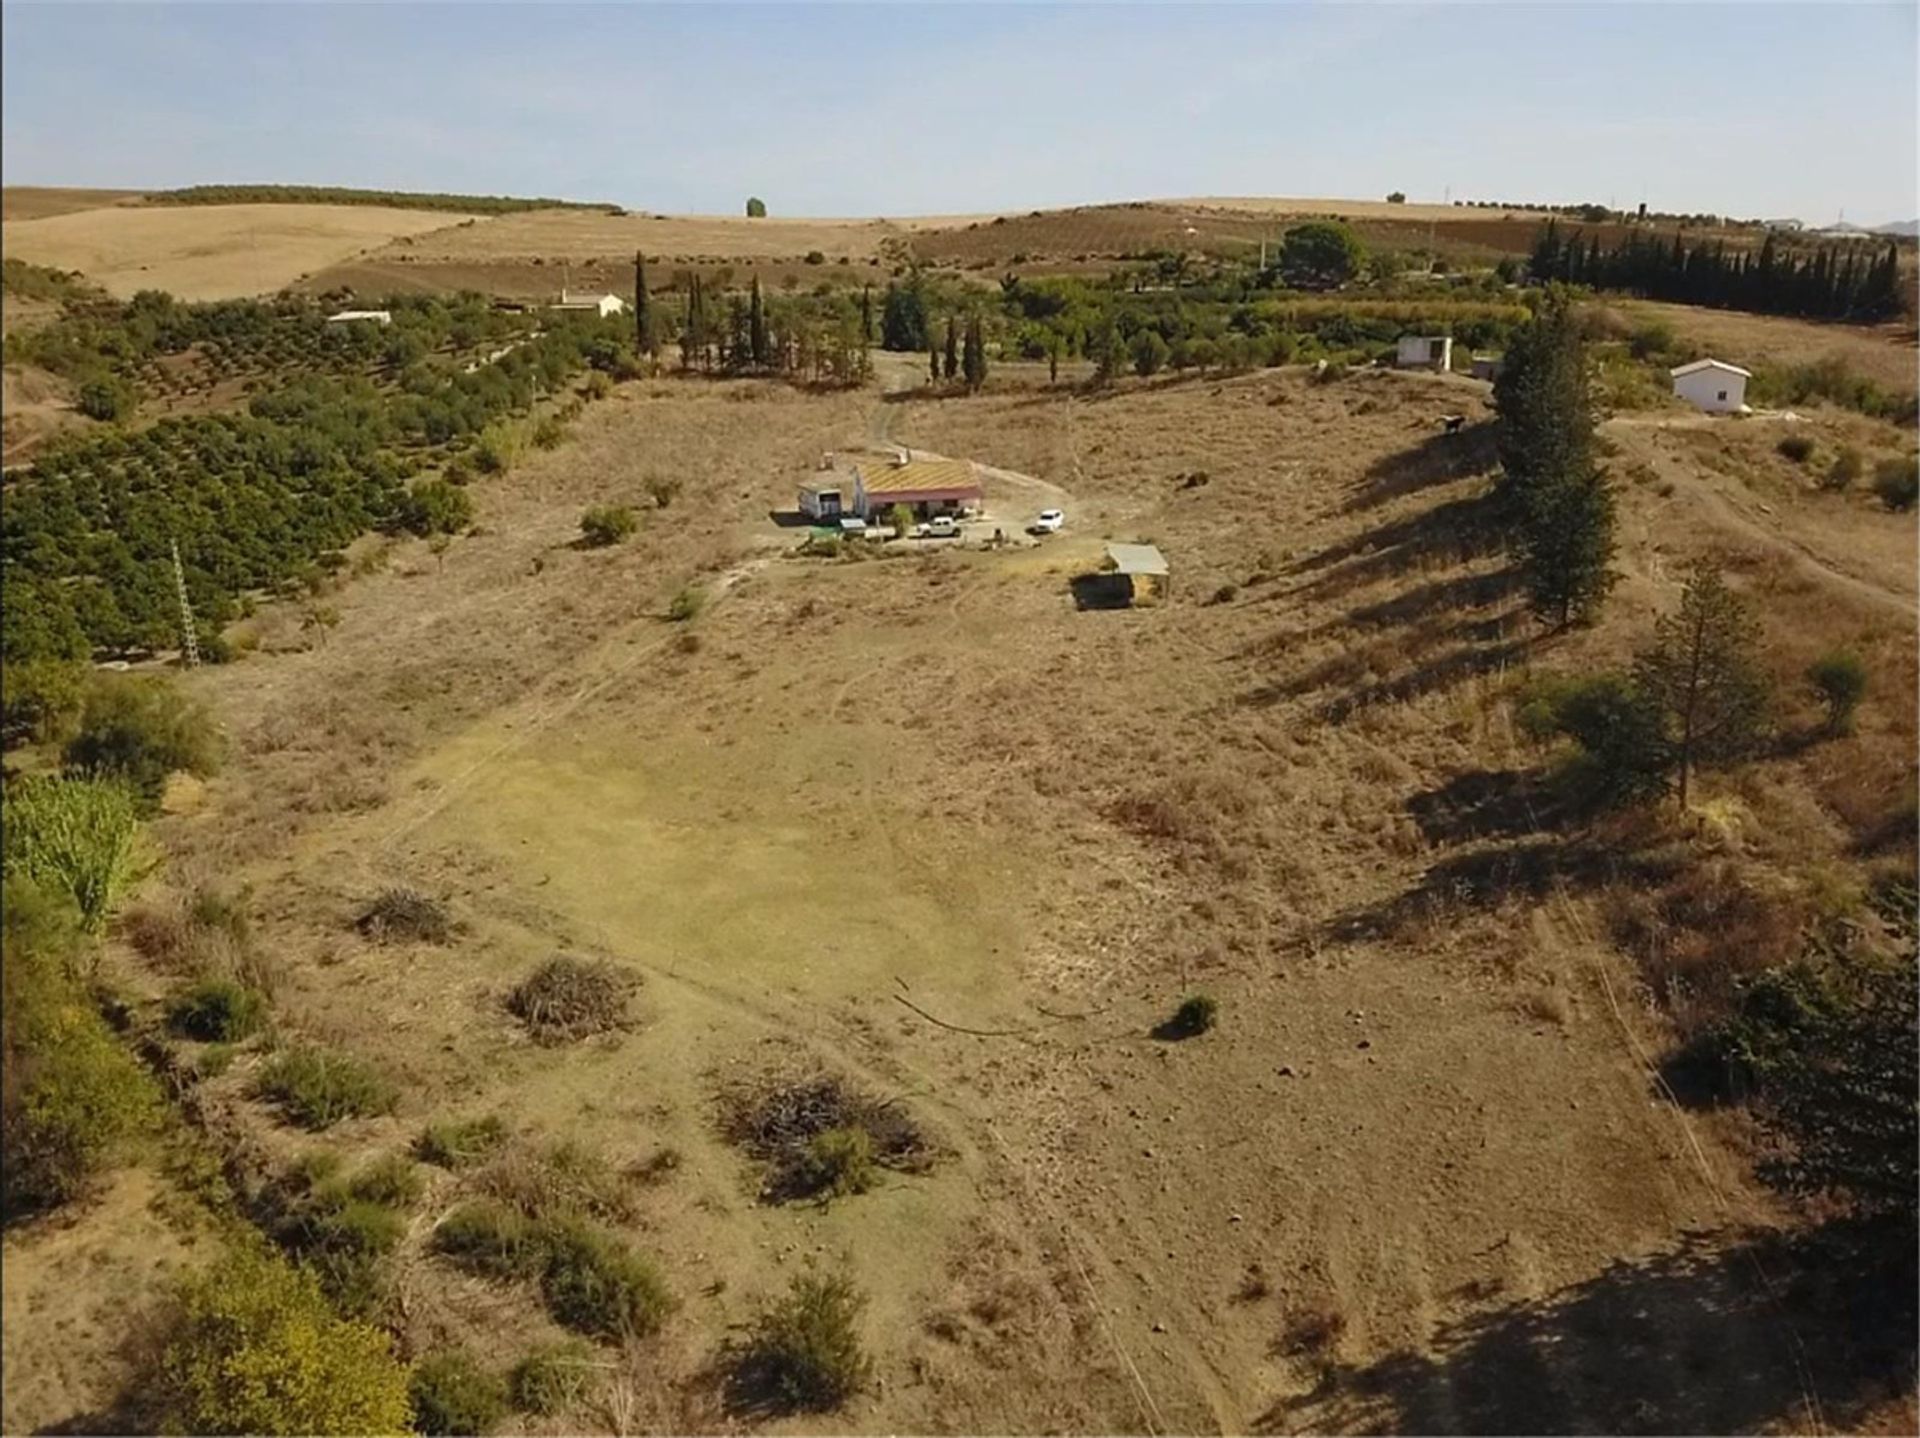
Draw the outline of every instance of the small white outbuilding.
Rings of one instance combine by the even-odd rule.
[[[623,313],[626,307],[625,302],[621,297],[609,293],[596,295],[580,295],[563,288],[560,302],[548,308],[565,311],[593,311],[603,318]]]
[[[1715,359],[1707,358],[1670,369],[1674,396],[1707,413],[1738,413],[1746,411],[1745,387],[1752,374],[1744,369]]]
[[[1452,338],[1447,336],[1402,335],[1397,342],[1396,365],[1400,368],[1427,368],[1444,373],[1450,369]]]

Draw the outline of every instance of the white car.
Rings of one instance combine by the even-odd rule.
[[[919,525],[916,532],[922,538],[949,538],[958,537],[961,533],[960,525],[954,517],[949,515],[938,515]]]
[[[1058,509],[1048,509],[1040,513],[1033,527],[1035,533],[1057,533],[1064,525],[1064,512]]]

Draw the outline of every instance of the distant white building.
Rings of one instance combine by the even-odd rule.
[[[326,323],[334,324],[365,321],[386,325],[391,324],[391,312],[387,310],[344,310],[327,317]]]
[[[1752,374],[1745,369],[1714,359],[1708,358],[1670,369],[1674,396],[1707,413],[1736,413],[1746,411],[1745,387]]]
[[[1445,336],[1402,335],[1398,340],[1396,362],[1398,368],[1428,368],[1438,372],[1450,370],[1452,338]]]
[[[577,312],[594,311],[602,318],[623,313],[626,307],[624,302],[620,297],[610,293],[593,296],[576,296],[564,287],[560,301],[548,308]]]

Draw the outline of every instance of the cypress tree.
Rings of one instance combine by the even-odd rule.
[[[862,289],[860,308],[861,331],[863,344],[870,345],[873,339],[873,326],[871,300],[871,284],[865,284]]]
[[[955,378],[959,370],[958,341],[958,332],[955,317],[949,314],[945,333],[943,367],[943,377],[949,381]]]
[[[929,378],[930,383],[937,384],[940,379],[940,358],[938,349],[930,341],[928,347]]]
[[[766,321],[760,285],[757,274],[754,275],[751,286],[748,342],[752,361],[755,366],[766,367],[770,358]]]
[[[963,365],[965,380],[970,391],[978,391],[984,383],[987,372],[987,361],[985,355],[981,319],[976,311],[970,317],[966,331]]]
[[[637,249],[635,256],[635,277],[634,302],[636,355],[652,357],[657,355],[658,345],[652,308],[646,280],[644,257]]]

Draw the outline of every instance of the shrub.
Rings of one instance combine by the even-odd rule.
[[[1868,677],[1864,662],[1857,654],[1847,651],[1833,651],[1816,659],[1806,672],[1806,679],[1814,695],[1826,710],[1825,730],[1830,735],[1844,734],[1850,729],[1854,712],[1867,689]]]
[[[77,734],[64,748],[63,763],[71,771],[88,776],[119,778],[130,784],[145,808],[156,807],[168,777],[177,770],[204,776],[216,771],[219,758],[218,736],[206,711],[166,681],[154,678],[114,676],[98,679],[88,693]]]
[[[1904,459],[1892,459],[1881,462],[1876,468],[1873,487],[1877,496],[1888,510],[1899,512],[1912,509],[1920,498],[1920,456],[1909,456]]]
[[[514,1366],[509,1381],[512,1398],[516,1406],[528,1412],[545,1416],[561,1412],[578,1403],[585,1391],[593,1357],[591,1349],[577,1341],[570,1340],[534,1350]]]
[[[353,1175],[346,1185],[346,1191],[354,1198],[373,1203],[402,1207],[412,1204],[419,1198],[424,1183],[413,1164],[400,1154],[387,1154],[373,1161]]]
[[[564,1218],[542,1225],[547,1258],[541,1287],[555,1320],[586,1334],[620,1340],[654,1333],[675,1305],[653,1266],[603,1231],[579,1218]]]
[[[673,622],[687,622],[696,617],[704,607],[705,593],[696,586],[688,585],[680,590],[670,602],[666,616]]]
[[[278,1104],[291,1120],[311,1130],[322,1130],[346,1118],[391,1112],[397,1101],[397,1090],[378,1072],[351,1056],[313,1047],[296,1047],[276,1055],[261,1072],[257,1091],[262,1098]]]
[[[544,1242],[536,1227],[524,1214],[498,1200],[480,1199],[463,1204],[446,1215],[434,1231],[433,1246],[463,1267],[485,1276],[506,1279],[529,1277],[540,1272],[544,1262]]]
[[[1863,474],[1864,462],[1859,451],[1851,446],[1842,449],[1822,479],[1821,488],[1835,493],[1850,488]]]
[[[132,793],[119,782],[38,777],[25,779],[9,787],[4,805],[4,823],[0,825],[0,865],[8,875],[20,875],[53,896],[71,901],[83,931],[97,933],[135,875],[137,821]]]
[[[532,1220],[582,1214],[621,1220],[631,1216],[631,1201],[626,1181],[597,1152],[570,1141],[559,1141],[539,1150],[524,1147],[503,1154],[476,1178],[476,1185],[485,1195],[507,1203]]]
[[[613,386],[613,380],[608,373],[596,370],[587,375],[582,388],[583,395],[590,400],[599,400],[610,394]]]
[[[866,1301],[847,1277],[800,1274],[795,1277],[785,1298],[765,1308],[755,1323],[740,1363],[739,1382],[781,1407],[822,1412],[839,1406],[869,1382],[873,1368],[860,1343],[857,1324]]]
[[[58,894],[17,873],[8,876],[0,900],[4,962],[4,994],[0,996],[0,1024],[4,1024],[4,1107],[0,1119],[0,1199],[7,1217],[56,1206],[80,1194],[123,1142],[148,1128],[158,1110],[158,1096],[148,1075],[116,1040],[72,974],[71,961],[77,942],[77,923],[71,906]]]
[[[499,1376],[485,1369],[465,1350],[444,1350],[427,1356],[415,1367],[408,1387],[416,1432],[427,1435],[478,1435],[488,1433],[504,1416],[507,1406],[507,1386]]]
[[[879,1176],[874,1160],[872,1137],[863,1129],[853,1125],[828,1129],[814,1136],[807,1144],[808,1183],[814,1191],[828,1197],[841,1197],[866,1192]]]
[[[1573,740],[1579,752],[1562,767],[1561,782],[1580,801],[1602,807],[1619,806],[1658,796],[1665,791],[1671,755],[1658,707],[1630,680],[1611,673],[1580,679],[1551,676],[1534,682],[1522,696],[1516,719],[1522,731],[1537,739],[1561,734]]]
[[[558,447],[566,439],[566,431],[563,424],[555,417],[549,416],[543,418],[536,423],[532,431],[531,440],[535,447],[542,449],[552,449]]]
[[[451,932],[450,916],[443,904],[410,888],[394,887],[384,891],[376,897],[355,921],[355,926],[363,935],[377,942],[410,941],[437,943],[445,942]]]
[[[1788,460],[1797,464],[1804,464],[1813,454],[1815,447],[1812,437],[1804,434],[1791,434],[1781,439],[1776,446],[1777,452]]]
[[[134,403],[132,387],[118,377],[102,376],[90,379],[81,385],[77,397],[77,408],[87,417],[102,421],[111,421],[121,418],[132,410]]]
[[[541,1041],[556,1042],[582,1038],[626,1026],[628,1022],[627,1006],[635,982],[632,976],[604,962],[589,961],[561,955],[547,961],[510,992],[506,1005]]]
[[[401,500],[397,516],[400,526],[413,534],[424,537],[440,534],[454,534],[466,529],[473,523],[473,504],[467,489],[443,479],[429,479],[413,486]]]
[[[1210,1030],[1216,1022],[1218,1007],[1217,1000],[1205,993],[1195,993],[1184,998],[1163,1028],[1169,1036],[1178,1037],[1196,1036]]]
[[[637,517],[632,509],[622,506],[600,506],[587,509],[582,515],[580,523],[583,538],[588,545],[595,547],[605,547],[623,542],[633,534],[638,526]]]
[[[173,999],[168,1008],[168,1021],[171,1027],[186,1037],[203,1042],[231,1042],[247,1037],[260,1027],[266,1016],[266,1004],[261,995],[232,979],[215,977],[201,980]]]
[[[815,249],[807,252],[804,258],[804,262],[809,265],[820,265],[825,263],[825,257],[822,251]]]
[[[1649,321],[1636,326],[1630,333],[1628,339],[1629,351],[1635,359],[1644,360],[1671,353],[1674,342],[1674,336],[1670,326],[1660,321]]]
[[[178,1313],[160,1367],[167,1430],[192,1433],[329,1434],[398,1434],[407,1430],[410,1418],[406,1369],[394,1359],[388,1338],[374,1326],[335,1317],[313,1276],[264,1251],[236,1251],[180,1287]]]
[[[63,746],[77,730],[83,713],[91,672],[85,664],[61,659],[37,659],[22,663],[0,663],[0,736],[8,746],[27,741]]]
[[[416,1143],[415,1151],[421,1160],[451,1169],[462,1168],[478,1162],[492,1153],[506,1140],[507,1132],[504,1121],[498,1115],[486,1115],[472,1119],[429,1124]]]
[[[667,508],[678,495],[682,487],[680,480],[657,474],[648,475],[644,483],[644,487],[657,508]]]

